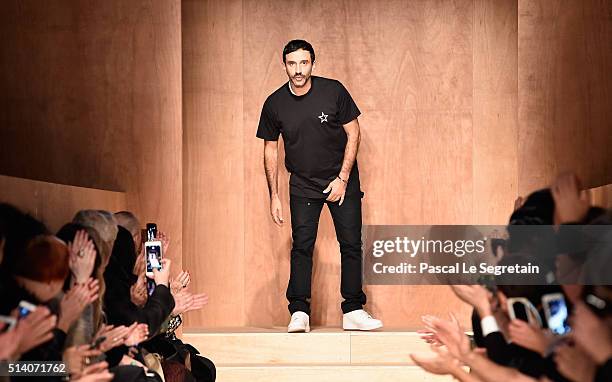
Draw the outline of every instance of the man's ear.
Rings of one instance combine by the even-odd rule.
[[[314,71],[316,67],[316,63],[313,63],[312,71],[313,70]]]

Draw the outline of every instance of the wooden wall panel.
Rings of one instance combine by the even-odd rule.
[[[182,10],[183,40],[184,144],[184,227],[185,267],[191,271],[194,288],[209,293],[210,299],[209,306],[203,310],[187,314],[186,326],[244,326],[244,287],[245,257],[265,254],[244,247],[244,229],[251,229],[244,222],[244,193],[253,187],[244,183],[243,176],[244,163],[242,124],[243,80],[242,5],[241,1],[183,1]],[[253,51],[247,55],[249,61],[258,55]]]
[[[66,223],[71,221],[77,211],[84,209],[101,209],[111,211],[118,211],[126,209],[126,199],[124,193],[64,185],[0,175],[0,202],[12,204],[42,221],[52,232],[56,232]]]
[[[518,8],[515,2],[503,0],[476,0],[474,4],[474,20],[473,24],[474,48],[473,74],[474,82],[473,117],[473,171],[474,175],[473,216],[472,223],[477,224],[507,224],[514,202],[518,194],[518,132],[517,109],[518,100],[517,73],[517,14]]]
[[[126,192],[126,208],[135,212],[143,222],[155,221],[173,240],[170,256],[178,269],[182,260],[181,245],[182,206],[181,64],[180,0],[160,1],[137,0],[133,1],[112,0],[100,2],[88,0],[14,1],[2,2],[0,17],[0,148],[0,173],[14,176],[70,185]]]
[[[127,74],[118,67],[116,75],[108,79],[127,89],[125,98],[110,94],[109,100],[119,108],[127,107],[129,116],[127,133],[129,145],[127,155],[121,159],[121,165],[127,167],[121,178],[126,184],[127,208],[138,215],[143,225],[148,222],[156,222],[159,228],[169,236],[171,245],[167,255],[173,262],[173,274],[180,272],[182,265],[183,202],[182,109],[181,0],[147,1],[143,0],[126,2],[116,0],[115,10],[125,9],[127,21],[119,13],[112,16],[113,23],[107,23],[106,32],[114,30],[113,24],[119,23],[124,40],[131,42],[126,46],[113,48],[107,65],[112,67],[116,56],[125,55],[124,48],[131,53]],[[95,14],[100,18],[104,17],[104,12],[98,10]],[[119,171],[119,165],[114,171]],[[113,115],[112,109],[108,114]]]
[[[1,172],[8,175],[95,188],[125,191],[128,180],[121,176],[128,170],[128,152],[131,141],[129,130],[133,117],[132,92],[134,88],[133,77],[140,64],[134,54],[133,28],[139,15],[138,7],[121,7],[118,1],[103,2],[95,6],[89,1],[5,1],[0,12],[0,61],[0,72],[2,87],[0,94],[0,164]]]
[[[519,45],[518,62],[518,76],[519,102],[518,110],[519,132],[519,191],[524,194],[549,185],[558,172],[575,171],[584,181],[587,188],[598,186],[612,182],[612,113],[610,102],[612,94],[612,50],[609,45],[612,38],[611,1],[593,0],[578,1],[564,0],[518,0]]]

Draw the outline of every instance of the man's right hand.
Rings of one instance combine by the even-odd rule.
[[[277,194],[276,196],[272,196],[270,200],[270,212],[273,220],[278,226],[282,226],[284,221],[282,213],[282,204],[280,199]]]

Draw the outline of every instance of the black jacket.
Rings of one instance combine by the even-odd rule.
[[[108,324],[129,326],[134,322],[145,323],[148,325],[150,334],[157,333],[164,322],[170,315],[175,305],[174,299],[171,294],[169,288],[163,285],[157,285],[152,295],[148,297],[147,303],[141,309],[131,302],[129,287],[124,295],[106,295],[104,300],[105,306],[105,312]]]
[[[130,326],[134,321],[148,324],[150,336],[156,334],[163,323],[170,315],[175,305],[174,299],[168,287],[161,285],[157,285],[144,307],[140,308],[131,302],[130,288],[138,278],[132,273],[136,259],[136,251],[132,236],[128,230],[119,226],[118,232],[109,262],[104,274],[106,289],[104,297],[104,310],[108,324]]]
[[[502,333],[498,331],[490,333],[483,337],[478,314],[474,311],[472,317],[472,321],[475,340],[477,346],[486,348],[488,358],[492,361],[500,365],[516,369],[522,373],[536,378],[546,376],[556,382],[570,382],[567,379],[560,375],[551,356],[544,358],[538,353],[515,344],[508,343]]]

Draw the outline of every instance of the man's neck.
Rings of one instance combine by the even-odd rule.
[[[302,96],[307,93],[310,89],[312,85],[311,82],[313,77],[309,77],[308,81],[306,83],[303,87],[297,88],[293,85],[292,81],[289,81],[289,87],[292,94],[298,96]]]

